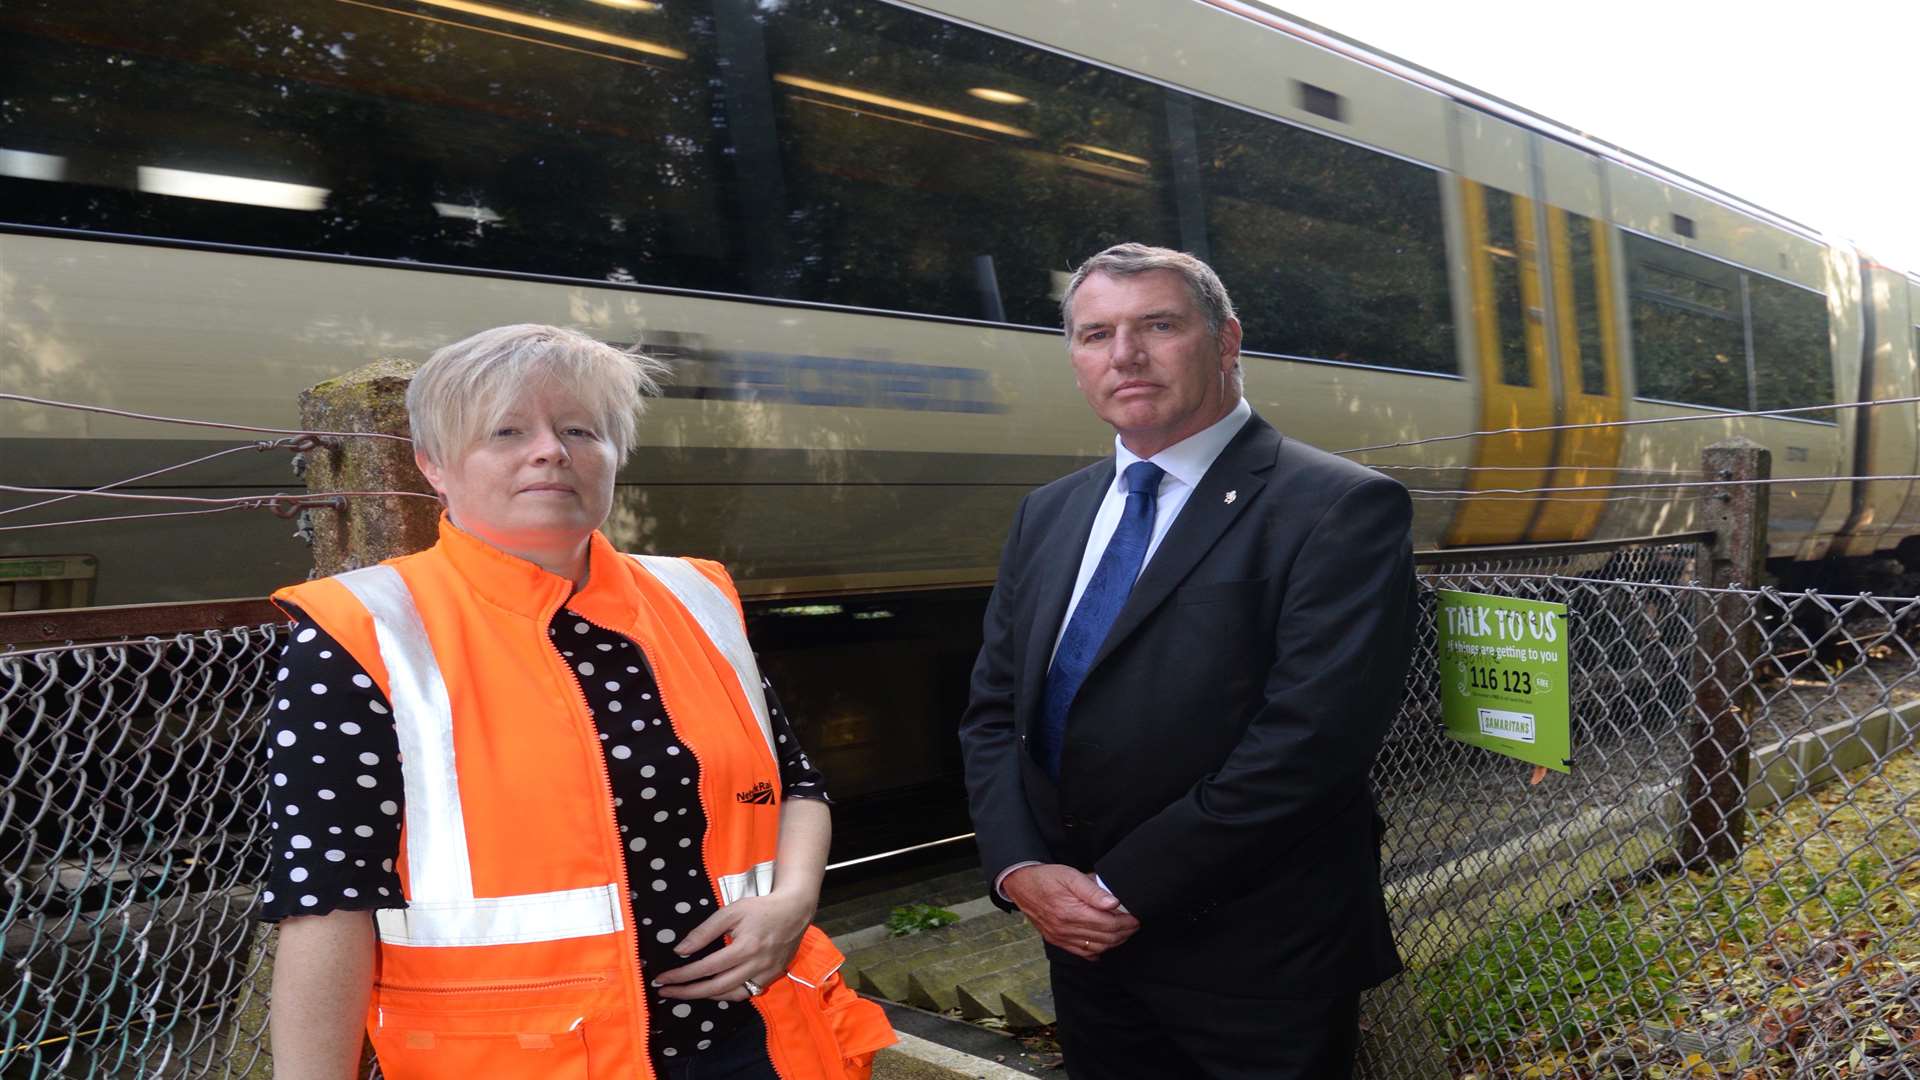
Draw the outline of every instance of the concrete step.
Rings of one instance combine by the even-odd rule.
[[[1036,985],[1031,984],[1002,993],[1002,1002],[1007,1025],[1010,1030],[1023,1030],[1052,1024],[1057,1017],[1050,985],[1043,983]]]
[[[925,903],[940,907],[948,907],[986,895],[986,884],[980,871],[975,867],[822,907],[816,914],[814,922],[830,936],[837,937],[847,932],[885,923],[894,908],[913,903]]]
[[[963,981],[980,978],[1043,956],[1043,944],[1037,933],[1023,926],[1024,932],[1006,943],[993,947],[970,949],[957,955],[914,965],[908,980],[908,1003],[924,1008],[944,1011],[958,1008],[958,984]]]
[[[958,1009],[965,1019],[975,1020],[1001,1016],[1005,1013],[1001,994],[1036,983],[1049,985],[1049,966],[1044,954],[980,977],[960,981],[956,987]]]
[[[852,969],[856,989],[895,1001],[907,1001],[910,974],[920,966],[969,955],[1030,936],[1033,932],[1023,919],[997,914],[1000,918],[984,917],[913,936],[926,939],[921,948],[897,952],[877,962],[850,959],[843,970]]]

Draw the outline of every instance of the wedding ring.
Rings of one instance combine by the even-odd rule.
[[[765,992],[763,987],[751,979],[744,979],[743,985],[750,997],[757,997],[761,995]]]

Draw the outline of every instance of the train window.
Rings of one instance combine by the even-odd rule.
[[[1566,228],[1577,338],[1572,344],[1577,349],[1581,393],[1602,396],[1608,394],[1607,369],[1601,323],[1602,314],[1598,298],[1594,224],[1590,217],[1566,211]]]
[[[786,201],[782,296],[1042,326],[1059,325],[1055,274],[1124,239],[1179,247],[1168,182],[1164,93],[1153,85],[1074,60],[886,4],[795,0],[761,8],[783,170],[776,179]]]
[[[1344,122],[1344,97],[1333,91],[1302,81],[1296,80],[1301,110],[1309,113],[1339,122]]]
[[[264,5],[202,0],[136,6],[28,0],[0,6],[0,220],[24,224],[798,299],[1055,327],[1061,274],[1095,251],[1123,240],[1205,250],[1243,302],[1252,350],[1439,372],[1456,371],[1439,182],[1435,171],[891,4],[804,0],[554,6],[544,0],[424,1],[394,6],[310,0]]]
[[[1748,301],[1751,314],[1756,406],[1761,409],[1778,409],[1829,403],[1835,400],[1827,303],[1822,294],[1760,275],[1747,274]],[[1833,411],[1796,414],[1803,419],[1834,421]]]
[[[1449,296],[1439,175],[1433,170],[1310,131],[1256,117],[1227,107],[1196,101],[1194,107],[1211,261],[1235,297],[1250,351],[1450,374],[1458,369]]]
[[[465,5],[429,0],[412,7],[300,0],[268,5],[198,0],[142,5],[23,0],[0,9],[5,152],[44,167],[0,170],[0,216],[21,223],[582,277],[708,288],[733,288],[736,275],[720,196],[723,165],[714,147],[708,29],[676,4],[645,12],[598,5],[568,5],[563,16],[522,0]]]
[[[1631,316],[1638,396],[1669,402],[1744,410],[1750,407],[1740,276],[1734,267],[1635,234],[1623,234],[1630,271]]]
[[[1517,202],[1509,192],[1486,186],[1483,190],[1486,222],[1484,253],[1489,262],[1499,345],[1499,366],[1501,382],[1511,386],[1530,386],[1532,382],[1526,334],[1525,312],[1518,232],[1520,223],[1516,216],[1529,204]]]

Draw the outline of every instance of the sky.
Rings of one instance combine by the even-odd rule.
[[[1883,263],[1920,274],[1920,7],[1914,0],[1795,0],[1606,0],[1600,3],[1555,3],[1537,0],[1270,0],[1273,6],[1594,136],[1835,237],[1851,241]]]

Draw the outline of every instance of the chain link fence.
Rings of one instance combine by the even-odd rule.
[[[1700,587],[1709,545],[1688,538],[1476,562],[1431,560],[1420,569],[1425,610],[1407,699],[1375,771],[1388,828],[1383,871],[1408,972],[1374,1011],[1392,1029],[1366,1041],[1364,1074],[1376,1077],[1920,1077],[1920,834],[1912,820],[1920,767],[1914,744],[1920,725],[1920,600]],[[1548,601],[1568,606],[1572,771],[1538,776],[1527,763],[1450,741],[1443,732],[1432,603],[1440,588]]]
[[[1383,870],[1409,974],[1389,989],[1362,1066],[1374,1077],[1920,1077],[1920,833],[1911,822],[1920,781],[1920,600],[1711,589],[1696,584],[1710,551],[1701,537],[1423,564],[1422,642],[1407,700],[1376,770],[1388,829]],[[261,738],[284,627],[268,624],[0,655],[0,928],[2,932],[0,1077],[266,1077],[270,937],[253,919],[265,853]],[[1564,602],[1569,608],[1573,765],[1535,782],[1530,767],[1443,736],[1431,606],[1437,588]]]
[[[0,972],[0,1077],[266,1077],[266,934],[255,919],[256,887],[266,860],[262,739],[285,627],[269,624],[86,647],[60,647],[0,656],[0,907],[4,944]]]

